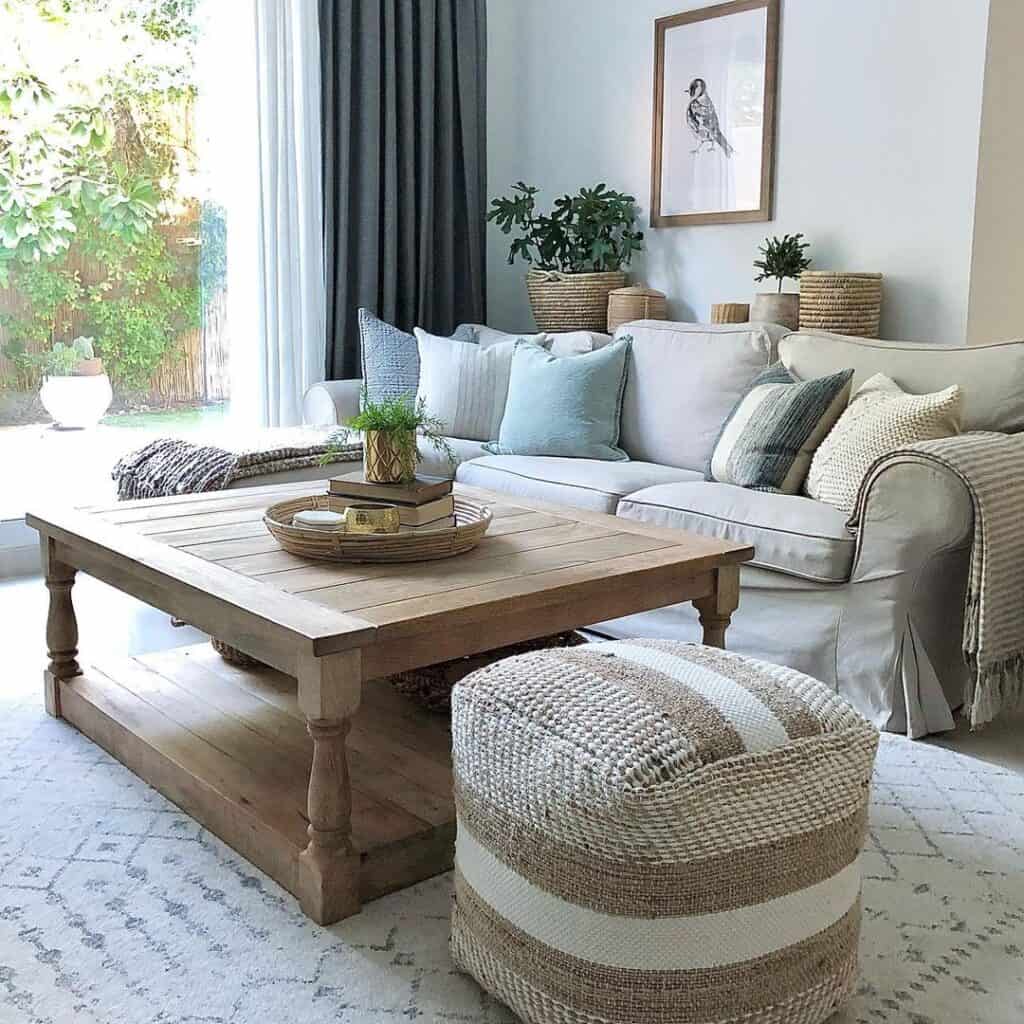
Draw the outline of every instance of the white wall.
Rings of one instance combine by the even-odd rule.
[[[983,100],[967,336],[969,344],[1024,337],[1024,304],[1018,295],[1024,278],[1024,190],[1021,186],[1024,164],[1024,122],[1019,105],[1024,94],[1024,63],[1019,55],[1024,38],[1024,4],[1019,0],[991,0],[988,46]]]
[[[882,337],[963,343],[966,331],[988,0],[783,0],[776,158],[775,216],[773,222],[648,230],[646,258],[633,274],[668,294],[673,318],[706,320],[713,301],[748,301],[755,290],[751,262],[764,235],[801,231],[811,240],[815,268],[882,271],[886,275]],[[602,180],[636,194],[646,222],[649,207],[654,18],[704,5],[680,0],[491,0],[489,11],[489,191],[493,197],[519,178],[543,187],[545,199]],[[504,236],[490,229],[489,318],[497,326],[517,331],[531,324],[522,278],[525,266],[504,264]]]

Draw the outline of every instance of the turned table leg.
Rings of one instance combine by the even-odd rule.
[[[725,634],[731,620],[732,613],[738,607],[739,597],[739,566],[725,566],[715,571],[715,583],[712,593],[708,596],[693,601],[699,612],[699,618],[703,631],[703,645],[725,649]]]
[[[53,553],[53,542],[45,538],[42,543],[42,551],[46,585],[49,591],[49,605],[46,626],[46,638],[49,662],[44,674],[44,697],[46,712],[55,717],[60,717],[60,681],[80,675],[81,670],[77,660],[78,646],[78,628],[71,595],[76,573],[74,568],[56,559]]]
[[[298,884],[300,903],[304,912],[320,925],[328,925],[357,913],[360,909],[359,886],[359,857],[351,843],[351,792],[346,750],[346,737],[350,727],[350,718],[358,706],[360,686],[359,657],[357,652],[299,662],[299,704],[307,720],[307,729],[313,741],[313,758],[308,790],[309,844],[299,855]]]

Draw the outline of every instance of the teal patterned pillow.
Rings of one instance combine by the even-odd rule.
[[[798,383],[781,362],[767,369],[756,379],[725,422],[714,447],[705,475],[706,479],[755,489],[797,494],[806,476],[815,451],[848,404],[854,370],[847,369],[825,377]]]
[[[621,461],[629,458],[618,446],[620,417],[631,337],[624,336],[604,348],[587,353],[560,357],[531,342],[518,341],[513,354],[507,399],[497,441],[483,446],[493,454],[547,455]]]

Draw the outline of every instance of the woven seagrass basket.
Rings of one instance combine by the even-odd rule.
[[[827,331],[847,335],[872,338],[879,337],[882,296],[882,274],[806,270],[800,277],[800,328]]]
[[[285,551],[300,557],[332,561],[366,563],[396,563],[434,560],[462,554],[474,548],[484,536],[491,522],[492,514],[488,507],[460,496],[454,498],[456,523],[454,527],[388,534],[354,534],[326,531],[294,526],[291,521],[296,512],[307,509],[327,509],[343,513],[353,500],[330,495],[310,495],[273,504],[265,511],[264,524]]]
[[[665,320],[667,316],[667,302],[665,293],[639,285],[616,289],[609,293],[607,313],[607,331],[612,334],[620,325],[637,320]]]
[[[537,328],[542,331],[559,332],[586,330],[605,332],[608,327],[608,311],[609,293],[626,285],[626,273],[619,271],[613,272],[566,274],[556,271],[529,270],[526,276],[526,285]]]

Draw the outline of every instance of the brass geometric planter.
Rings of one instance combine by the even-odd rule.
[[[388,484],[405,483],[412,481],[415,477],[416,465],[416,438],[415,431],[388,431],[366,430],[364,434],[364,478],[369,482]]]

